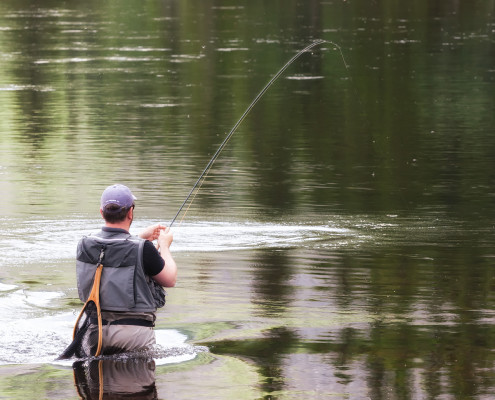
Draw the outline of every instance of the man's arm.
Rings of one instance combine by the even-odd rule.
[[[165,265],[161,272],[156,275],[152,276],[152,277],[156,282],[165,287],[171,287],[175,286],[177,277],[177,266],[173,258],[169,248],[173,240],[173,235],[168,227],[159,231],[158,241],[159,251],[161,256],[165,262]]]

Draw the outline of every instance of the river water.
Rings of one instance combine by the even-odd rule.
[[[409,3],[364,0],[284,2],[242,1],[48,1],[3,0],[0,5],[0,186],[0,399],[60,399],[99,398],[101,387],[80,383],[85,370],[102,373],[105,396],[171,399],[209,398],[222,399],[492,399],[495,394],[495,235],[495,120],[495,1],[420,0]],[[168,290],[166,307],[158,312],[156,350],[153,361],[130,357],[81,368],[53,360],[67,346],[81,303],[77,296],[74,261],[76,243],[82,235],[100,229],[99,198],[104,187],[117,181],[129,186],[138,198],[133,233],[152,223],[169,223],[214,152],[257,93],[292,56],[317,38],[330,41],[301,56],[274,84],[244,120],[212,168],[190,208],[175,222],[172,250],[180,269],[177,287]]]

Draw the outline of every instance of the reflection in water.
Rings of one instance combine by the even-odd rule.
[[[484,399],[493,398],[495,356],[494,224],[494,71],[493,63],[494,1],[418,0],[397,7],[397,0],[247,2],[220,7],[215,0],[145,2],[133,0],[66,2],[47,0],[1,0],[0,5],[0,190],[2,197],[0,233],[0,363],[26,365],[30,373],[0,374],[0,392],[14,398],[71,398],[54,389],[61,382],[59,369],[47,378],[43,366],[57,355],[73,324],[73,310],[81,308],[74,291],[73,259],[77,237],[100,226],[94,203],[109,181],[124,181],[139,194],[139,221],[165,222],[172,217],[218,145],[257,92],[289,58],[317,37],[339,43],[350,67],[347,74],[336,51],[321,48],[301,57],[259,102],[218,160],[183,223],[175,228],[174,250],[182,264],[180,285],[169,292],[169,309],[158,317],[164,331],[179,329],[191,339],[210,343],[212,363],[197,371],[193,352],[180,360],[179,379],[169,379],[167,366],[157,374],[157,387],[164,381],[175,399],[189,389],[187,382],[208,382],[217,399],[234,398],[247,388],[263,392],[250,398],[319,398],[326,397],[388,399]],[[254,379],[235,384],[246,375],[233,368],[212,371],[230,357],[247,369],[257,369]]]
[[[292,275],[291,270],[293,266],[289,261],[284,249],[268,250],[260,251],[253,267],[254,280],[253,285],[252,302],[260,307],[260,314],[267,317],[274,316],[279,316],[283,315],[285,310],[290,307],[293,298],[294,286],[289,284]]]
[[[75,381],[78,393],[82,399],[89,400],[114,399],[135,399],[152,400],[158,398],[155,383],[155,363],[152,358],[140,357],[130,357],[128,358],[102,359],[97,359],[86,361],[78,361],[73,364],[73,369]]]
[[[493,327],[488,325],[465,327],[425,327],[406,324],[378,323],[372,324],[369,331],[351,328],[337,329],[329,333],[326,340],[309,340],[304,338],[302,331],[281,327],[266,330],[259,339],[225,340],[208,343],[217,354],[233,354],[247,358],[257,366],[259,372],[265,379],[263,385],[267,393],[286,394],[296,390],[304,398],[319,398],[318,394],[329,393],[345,398],[351,392],[353,398],[388,399],[393,398],[415,399],[427,396],[435,398],[442,393],[456,393],[461,398],[484,398],[492,393],[494,355],[485,348],[493,346],[493,340],[486,344],[486,337],[493,337]]]
[[[215,353],[220,354],[234,354],[249,358],[255,362],[261,375],[265,378],[263,382],[263,390],[268,393],[278,393],[286,387],[284,361],[291,352],[291,350],[295,349],[300,341],[300,339],[294,330],[284,327],[279,327],[268,330],[262,334],[262,338],[255,340],[226,340],[214,342]]]

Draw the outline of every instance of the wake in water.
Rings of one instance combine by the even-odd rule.
[[[351,240],[359,240],[364,239],[353,229],[346,228],[351,224],[347,221],[332,225],[270,224],[247,222],[221,222],[201,221],[173,227],[174,241],[171,248],[174,253],[187,252],[225,251],[266,248],[302,246],[309,246],[314,242],[331,241],[336,245],[346,244]],[[16,220],[0,219],[0,231],[3,232],[0,247],[3,256],[0,260],[0,267],[21,267],[32,264],[53,264],[60,261],[74,261],[77,243],[81,236],[96,232],[102,224],[101,220]],[[133,223],[130,233],[137,234],[144,227],[159,222],[155,220],[140,220]]]
[[[52,363],[70,366],[75,360],[54,361],[60,353],[71,341],[73,327],[76,316],[71,312],[55,312],[50,305],[66,295],[61,292],[36,292],[18,288],[13,285],[0,284],[0,365],[13,364],[29,364]],[[153,358],[157,365],[186,361],[192,359],[200,352],[208,351],[205,347],[194,346],[186,343],[187,337],[176,330],[159,330],[155,330],[157,344],[152,350],[140,355]],[[139,354],[123,354],[109,358],[124,360],[138,355]]]
[[[0,243],[0,250],[3,255],[0,266],[4,283],[0,282],[0,364],[25,364],[52,363],[70,342],[77,311],[72,310],[73,306],[66,303],[75,289],[75,271],[74,262],[76,245],[81,236],[96,231],[101,224],[101,220],[46,220],[26,221],[3,219],[0,223],[3,239]],[[266,224],[252,223],[196,222],[181,225],[174,228],[174,238],[173,251],[177,253],[212,252],[269,248],[312,246],[316,243],[330,243],[334,246],[346,245],[352,240],[361,240],[355,232],[349,229],[331,226]],[[176,330],[156,330],[157,346],[151,355],[157,364],[193,359],[197,353],[206,350],[185,343],[187,337]],[[144,227],[157,221],[144,220],[134,223],[130,233],[137,233]],[[29,280],[22,281],[22,271],[31,271]],[[73,362],[69,360],[64,365],[69,365]]]

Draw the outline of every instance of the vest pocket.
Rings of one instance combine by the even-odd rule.
[[[135,288],[134,281],[135,265],[130,266],[121,266],[116,268],[104,266],[102,273],[100,289],[100,301],[101,309],[105,310],[122,311],[126,311],[135,306]]]

